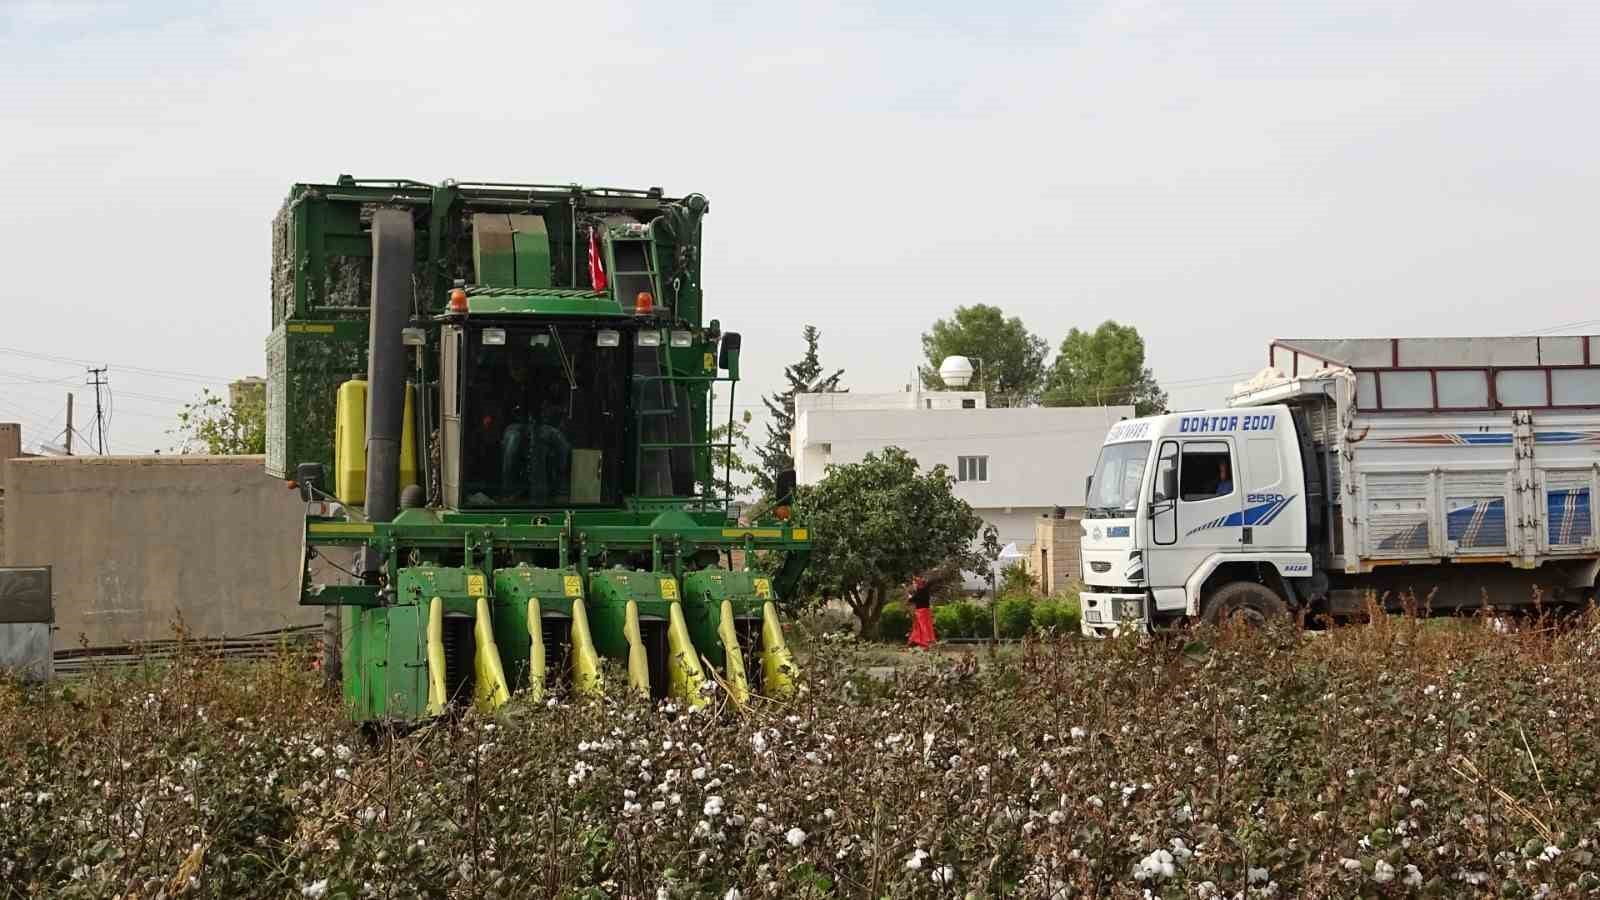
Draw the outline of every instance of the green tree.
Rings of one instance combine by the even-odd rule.
[[[233,403],[203,387],[199,399],[184,405],[177,415],[178,426],[168,432],[178,440],[174,450],[181,453],[204,453],[218,455],[265,454],[266,436],[265,397],[262,391],[243,392],[237,403]]]
[[[776,492],[776,481],[780,473],[795,468],[791,450],[791,435],[795,422],[795,395],[799,393],[821,393],[844,392],[838,385],[844,371],[840,369],[826,376],[818,357],[819,329],[806,324],[802,334],[808,348],[801,360],[785,368],[784,372],[788,387],[762,399],[770,415],[767,425],[767,441],[755,451],[759,461],[759,471],[753,473],[755,487],[765,496],[770,497]]]
[[[1145,345],[1136,328],[1108,320],[1089,333],[1073,328],[1063,340],[1046,382],[1043,406],[1088,406],[1122,404],[1134,405],[1139,416],[1163,413],[1167,408],[1167,398],[1145,361]]]
[[[1029,331],[1019,317],[1005,318],[1001,308],[983,304],[957,307],[950,319],[937,319],[921,339],[927,363],[919,369],[923,386],[942,390],[945,386],[938,373],[941,362],[952,354],[969,357],[980,371],[975,374],[973,388],[986,390],[991,405],[1009,407],[1029,405],[1037,400],[1045,375],[1044,359],[1048,351],[1048,342]]]
[[[942,464],[922,473],[915,459],[898,447],[890,447],[855,464],[832,465],[819,483],[798,489],[794,516],[809,527],[813,542],[809,563],[802,581],[803,595],[844,598],[858,619],[862,636],[875,636],[883,608],[913,576],[953,562],[962,569],[987,575],[988,562],[974,542],[984,523],[968,504],[953,494],[954,479]]]

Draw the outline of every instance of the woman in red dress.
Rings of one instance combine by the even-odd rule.
[[[926,578],[920,576],[914,576],[908,598],[913,610],[913,620],[909,638],[909,644],[926,650],[935,642],[936,638],[931,610],[931,591]]]

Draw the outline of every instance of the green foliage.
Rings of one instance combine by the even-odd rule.
[[[884,641],[902,643],[908,639],[912,624],[912,611],[907,605],[897,602],[886,604],[880,616],[877,633],[879,639]]]
[[[237,405],[203,387],[200,396],[196,401],[184,405],[177,415],[178,426],[168,432],[178,440],[174,448],[179,454],[202,453],[217,455],[238,455],[265,454],[265,391],[244,391]]]
[[[969,602],[961,602],[952,605],[956,612],[960,637],[971,638],[988,638],[993,636],[993,622],[991,609],[986,605],[981,605]]]
[[[1007,567],[1002,571],[998,585],[998,594],[1003,597],[1012,596],[1030,597],[1036,595],[1038,588],[1038,582],[1023,563],[1018,562]]]
[[[956,604],[945,604],[933,607],[933,616],[936,637],[940,639],[963,637],[961,620]]]
[[[714,446],[712,452],[713,466],[711,490],[715,495],[736,498],[748,496],[756,479],[762,471],[761,467],[750,459],[752,448],[748,427],[752,419],[751,413],[747,410],[731,422],[724,421],[711,429],[710,441]],[[717,444],[732,444],[726,449],[714,448]]]
[[[798,593],[811,597],[835,597],[845,600],[860,621],[863,636],[875,635],[881,610],[912,577],[955,559],[961,568],[986,574],[988,563],[972,546],[983,522],[968,504],[953,494],[953,479],[942,464],[922,473],[915,459],[899,448],[891,447],[853,464],[830,466],[822,482],[797,489],[795,520],[811,529],[812,553]]]
[[[795,421],[795,395],[799,393],[823,393],[844,392],[838,385],[844,370],[840,369],[826,376],[818,357],[819,330],[810,324],[804,326],[803,335],[807,348],[801,360],[785,368],[784,375],[789,387],[762,399],[769,413],[766,443],[755,450],[760,464],[753,473],[754,486],[767,498],[776,492],[776,480],[781,473],[794,467],[791,451],[791,434]]]
[[[1045,376],[1044,360],[1048,350],[1048,342],[1029,331],[1019,317],[1007,318],[999,307],[983,304],[958,306],[949,320],[937,319],[921,339],[927,364],[919,369],[923,385],[935,389],[946,388],[937,371],[946,356],[959,355],[973,359],[975,368],[974,383],[967,389],[985,389],[991,405],[1005,407],[1028,405],[1037,399]]]
[[[1034,604],[1032,609],[1033,629],[1042,633],[1054,630],[1057,634],[1066,635],[1078,633],[1081,622],[1081,615],[1076,597],[1067,597],[1063,596],[1041,600]]]
[[[1144,342],[1136,328],[1108,320],[1090,333],[1073,328],[1063,340],[1046,380],[1043,401],[1044,406],[1084,406],[1133,404],[1139,417],[1166,412],[1167,398],[1146,363]]]
[[[1026,636],[1032,627],[1034,602],[1025,597],[1015,597],[998,600],[995,611],[995,616],[998,621],[999,636],[1003,638],[1021,638]]]

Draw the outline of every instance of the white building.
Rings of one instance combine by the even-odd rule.
[[[987,408],[982,391],[912,391],[880,394],[844,393],[796,395],[795,422],[791,436],[798,483],[811,484],[823,478],[827,465],[860,462],[867,454],[893,445],[906,450],[924,469],[943,462],[957,479],[955,492],[998,530],[1002,546],[1013,542],[1027,555],[1035,540],[1035,521],[1058,506],[1073,510],[1083,505],[1085,478],[1090,475],[1109,426],[1134,414],[1133,406]]]

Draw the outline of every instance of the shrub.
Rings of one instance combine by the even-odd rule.
[[[995,614],[998,621],[999,635],[1004,638],[1020,638],[1026,636],[1030,629],[1033,618],[1033,603],[1028,599],[1014,597],[998,601]]]
[[[910,608],[903,603],[889,603],[883,610],[879,620],[878,639],[888,642],[906,642],[911,629],[912,615]]]
[[[950,605],[956,610],[962,637],[973,638],[987,638],[992,636],[993,626],[990,609],[967,601]]]
[[[1032,624],[1035,630],[1042,632],[1060,628],[1063,611],[1062,605],[1059,601],[1046,599],[1034,604],[1032,612]]]
[[[1056,601],[1060,608],[1058,631],[1074,633],[1079,631],[1082,618],[1080,602],[1076,588],[1072,588],[1067,592],[1060,595]]]
[[[962,623],[957,608],[958,604],[946,604],[934,608],[933,613],[936,635],[939,639],[948,639],[968,636],[962,631]]]

